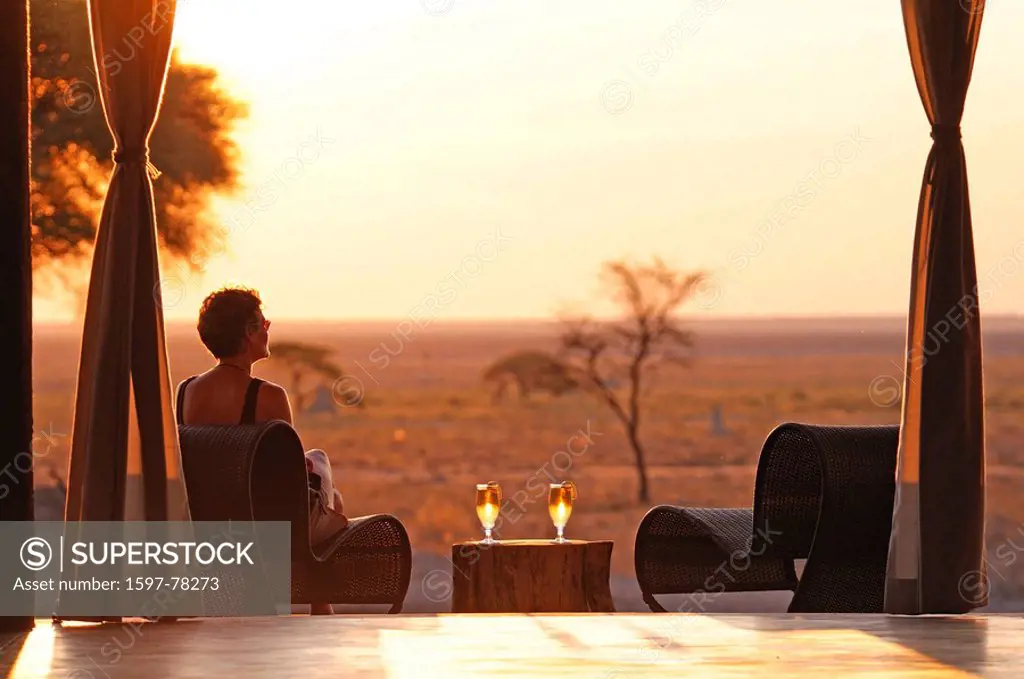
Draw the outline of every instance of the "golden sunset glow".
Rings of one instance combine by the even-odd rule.
[[[593,1],[399,0],[379,4],[299,0],[268,7],[239,0],[181,0],[175,37],[182,58],[217,67],[225,87],[251,107],[236,136],[242,151],[243,187],[237,196],[217,202],[218,215],[231,229],[228,252],[209,258],[203,276],[169,269],[178,300],[165,310],[168,318],[194,318],[203,295],[224,282],[258,286],[275,318],[402,318],[453,275],[458,279],[456,296],[438,318],[548,317],[568,303],[594,299],[597,267],[607,258],[662,256],[678,266],[714,272],[716,303],[692,312],[717,316],[906,313],[918,189],[931,139],[913,81],[898,1],[867,0],[842,7],[800,0],[782,6],[725,0],[707,3]],[[993,2],[987,12],[964,121],[979,275],[988,313],[1018,313],[1024,298],[1024,209],[1020,205],[1016,161],[1024,152],[1024,55],[1014,28],[1024,23],[1024,5]],[[41,302],[40,319],[66,316],[66,310]],[[261,189],[274,194],[255,211],[245,207]]]

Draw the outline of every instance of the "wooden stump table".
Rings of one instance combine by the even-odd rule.
[[[452,613],[542,612],[614,612],[609,583],[613,541],[590,541],[574,540],[561,544],[548,540],[512,540],[486,544],[479,542],[456,543],[452,546],[453,584]]]

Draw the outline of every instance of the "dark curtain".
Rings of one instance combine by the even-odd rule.
[[[891,613],[961,613],[988,604],[988,592],[983,560],[985,456],[981,341],[979,303],[965,157],[960,134],[960,125],[980,31],[985,0],[901,0],[913,72],[932,131],[933,145],[926,163],[916,226],[907,339],[906,371],[893,526],[886,580],[885,611]]]

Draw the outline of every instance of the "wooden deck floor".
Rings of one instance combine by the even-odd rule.
[[[1016,616],[898,618],[881,616],[693,615],[609,614],[602,615],[376,616],[294,617],[257,619],[208,619],[159,624],[66,626],[58,629],[43,621],[29,634],[6,638],[0,657],[0,677],[77,679],[263,677],[403,678],[448,677],[544,677],[604,679],[643,677],[816,677],[1020,677],[1024,671],[1024,618]]]

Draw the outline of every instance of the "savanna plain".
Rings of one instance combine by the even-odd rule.
[[[397,515],[408,528],[414,549],[414,568],[406,612],[448,611],[451,543],[482,536],[474,511],[474,484],[496,480],[522,511],[508,512],[497,531],[500,538],[551,538],[554,534],[546,508],[547,483],[572,478],[580,493],[566,532],[567,537],[614,540],[612,586],[618,610],[645,610],[633,574],[633,538],[642,516],[654,503],[715,507],[750,506],[759,448],[772,428],[785,421],[842,424],[898,424],[900,416],[905,324],[897,318],[698,321],[688,326],[696,333],[693,360],[686,366],[664,365],[652,372],[642,396],[641,432],[651,483],[651,503],[640,503],[633,454],[619,422],[605,404],[585,393],[514,395],[498,400],[480,375],[496,360],[521,350],[557,351],[558,326],[539,322],[439,323],[399,333],[393,323],[275,323],[271,331],[271,351],[275,340],[325,345],[349,377],[321,385],[331,397],[320,412],[298,411],[295,425],[306,447],[327,450],[349,515],[385,512]],[[1024,498],[1024,319],[987,319],[984,326],[987,464],[987,546],[993,610],[1024,611]],[[66,474],[80,344],[77,327],[39,326],[35,329],[34,388],[35,447],[38,518],[60,518],[61,498],[55,487]],[[168,325],[168,352],[174,383],[213,365],[192,326]],[[724,594],[707,603],[707,611],[783,611],[788,593]],[[256,365],[255,375],[289,386],[292,374],[270,359]]]

